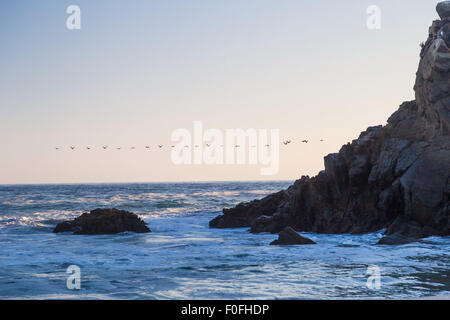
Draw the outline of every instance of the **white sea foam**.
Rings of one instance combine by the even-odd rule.
[[[191,194],[194,196],[210,196],[214,197],[231,196],[235,196],[239,195],[239,192],[237,191],[206,191],[204,192],[196,192]]]
[[[154,299],[262,299],[285,298],[419,298],[429,296],[444,296],[450,294],[450,285],[448,281],[450,238],[430,237],[427,242],[388,247],[375,245],[382,235],[381,232],[364,235],[323,235],[304,233],[318,245],[300,247],[276,247],[267,245],[277,237],[271,234],[252,235],[247,228],[233,229],[210,229],[208,223],[226,205],[249,200],[267,190],[280,190],[286,188],[287,184],[266,183],[228,184],[151,185],[131,186],[112,185],[85,187],[79,192],[75,185],[29,192],[14,189],[14,200],[33,200],[22,206],[10,204],[10,195],[0,191],[0,243],[2,250],[0,269],[0,298],[37,299],[45,298]],[[135,212],[145,219],[153,233],[145,234],[124,233],[116,235],[82,236],[51,233],[52,229],[58,221],[71,219],[102,203],[115,205]],[[81,291],[70,292],[65,286],[67,266],[78,265],[82,271]],[[366,287],[367,269],[372,264],[381,269],[381,290],[371,290]]]

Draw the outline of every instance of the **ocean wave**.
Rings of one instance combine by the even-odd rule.
[[[5,206],[19,207],[34,206],[44,206],[78,204],[97,204],[101,205],[118,204],[136,201],[153,201],[173,199],[186,199],[188,196],[184,193],[164,194],[166,193],[143,193],[139,194],[118,194],[107,196],[96,195],[95,197],[67,197],[60,199],[51,199],[45,198],[37,199],[33,199],[33,196],[24,195],[15,197],[1,201],[0,205]]]
[[[68,296],[65,280],[67,266],[74,264],[80,266],[83,275],[82,290],[72,298],[96,297],[107,298],[214,298],[218,299],[311,298],[411,298],[449,293],[450,289],[448,277],[450,238],[435,238],[426,239],[439,245],[423,243],[389,247],[375,245],[383,232],[361,235],[328,235],[301,233],[317,242],[315,246],[295,247],[276,247],[268,245],[278,236],[271,234],[251,235],[247,228],[231,229],[210,229],[208,224],[225,206],[255,198],[255,194],[263,194],[288,187],[279,183],[220,183],[214,184],[165,184],[62,186],[9,187],[7,192],[0,192],[0,243],[2,247],[0,270],[0,298],[25,298],[38,299],[44,297],[63,298]],[[125,233],[118,235],[82,236],[53,234],[52,229],[59,221],[72,219],[97,206],[113,206],[134,212],[143,218],[153,232],[145,234]],[[382,286],[380,291],[368,291],[366,285],[367,265],[379,265],[382,273]],[[5,202],[24,201],[25,207],[1,204]]]
[[[262,195],[271,194],[277,191],[273,190],[248,190],[250,191],[245,191],[248,193],[258,195]]]
[[[241,193],[237,191],[206,191],[204,192],[196,192],[191,194],[194,196],[210,196],[214,197],[229,196],[237,196]]]
[[[80,215],[83,211],[69,211],[52,210],[44,212],[36,212],[30,215],[25,216],[11,215],[0,215],[0,228],[10,226],[23,226],[40,227],[44,227],[52,225],[56,225],[59,221],[72,219]]]

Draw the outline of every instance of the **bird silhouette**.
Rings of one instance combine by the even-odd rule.
[[[291,140],[287,140],[282,143],[285,145],[287,145],[291,143]]]
[[[73,146],[71,146],[70,149],[73,150],[76,148]]]
[[[304,143],[308,143],[310,141],[306,140],[301,141]]]
[[[109,146],[102,146],[102,147],[105,151],[108,147]]]
[[[55,150],[60,150],[60,148],[59,147],[55,147]]]
[[[87,150],[91,150],[91,147],[86,147]]]
[[[121,150],[121,147],[118,147],[115,149],[120,150]]]
[[[326,140],[322,139],[321,138],[320,142],[324,142]]]
[[[145,146],[146,149],[149,149],[151,147],[149,146]]]
[[[158,145],[159,148],[162,148],[164,146],[162,145]]]

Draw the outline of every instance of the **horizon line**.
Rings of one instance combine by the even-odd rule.
[[[297,178],[293,179],[285,179],[263,180],[201,180],[179,181],[142,181],[120,182],[59,182],[37,183],[0,183],[0,187],[7,186],[20,186],[59,185],[93,185],[116,184],[163,184],[192,183],[196,183],[200,184],[205,183],[232,183],[271,182],[293,182],[297,180]]]

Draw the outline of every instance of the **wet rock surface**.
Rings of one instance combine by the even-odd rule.
[[[420,61],[414,88],[416,97],[414,101],[404,102],[388,120],[386,126],[370,127],[356,139],[341,148],[340,152],[324,157],[325,169],[314,177],[304,176],[287,189],[258,200],[240,204],[234,208],[223,210],[223,214],[211,221],[209,226],[221,228],[251,227],[251,233],[268,232],[276,233],[288,226],[299,232],[336,233],[364,233],[373,232],[386,228],[389,242],[412,240],[434,235],[450,236],[450,76],[450,21],[447,17],[449,0],[437,7],[442,19],[434,21],[429,31],[429,36],[420,53]]]
[[[88,213],[85,213],[71,221],[65,221],[58,224],[54,230],[53,233],[68,232],[72,232],[76,234],[94,235],[99,234],[114,234],[129,231],[137,233],[144,233],[151,232],[144,221],[139,218],[136,214],[126,211],[114,209],[96,209]]]
[[[418,241],[418,239],[417,238],[404,236],[400,234],[395,234],[393,235],[389,235],[382,238],[381,238],[377,244],[382,245],[400,245],[407,244]]]
[[[305,245],[316,244],[315,242],[308,238],[304,237],[299,234],[293,229],[290,227],[286,227],[286,228],[282,230],[279,234],[279,235],[278,239],[270,243],[270,245]]]

